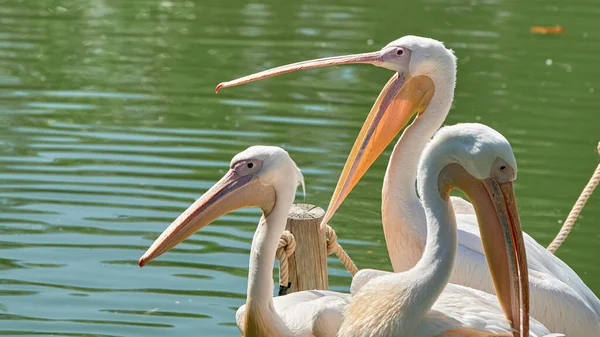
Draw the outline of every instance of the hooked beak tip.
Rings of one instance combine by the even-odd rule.
[[[145,257],[141,257],[138,262],[138,266],[141,268],[145,266],[146,262],[147,262]]]
[[[222,82],[218,84],[215,89],[215,93],[218,94],[219,90],[224,86],[224,82]]]

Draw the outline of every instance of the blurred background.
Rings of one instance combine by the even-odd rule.
[[[458,55],[458,80],[455,103],[446,123],[482,122],[502,132],[512,144],[520,167],[516,190],[524,229],[545,246],[551,241],[598,162],[600,67],[596,64],[600,43],[597,23],[600,7],[596,1],[440,0],[402,1],[372,0],[186,0],[2,0],[0,10],[0,336],[162,336],[169,335],[238,336],[233,313],[245,300],[247,269],[251,237],[260,216],[259,209],[245,209],[226,216],[141,270],[136,261],[170,222],[224,173],[232,156],[252,144],[276,145],[286,148],[304,172],[307,186],[306,202],[326,207],[345,159],[373,102],[392,72],[365,65],[326,68],[300,72],[214,93],[216,83],[275,66],[305,59],[376,50],[402,35],[417,34],[441,40]],[[391,269],[380,224],[381,184],[388,156],[380,158],[337,213],[332,223],[340,240],[359,268]],[[598,254],[600,196],[592,198],[559,254],[598,295],[600,291]],[[351,279],[337,258],[330,258],[330,287],[347,292]],[[566,27],[564,35],[537,35],[530,32],[532,26],[556,26]]]

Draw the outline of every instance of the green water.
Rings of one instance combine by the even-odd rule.
[[[352,143],[371,105],[391,72],[370,66],[333,67],[288,75],[213,94],[216,83],[280,64],[312,58],[375,50],[403,35],[414,34],[437,38],[456,51],[459,60],[457,94],[447,124],[478,121],[494,127],[511,141],[520,166],[516,189],[524,229],[544,245],[550,242],[598,161],[594,150],[598,141],[600,70],[596,65],[600,44],[597,22],[600,6],[595,0],[554,1],[472,0],[385,1],[381,0],[246,1],[232,0],[158,1],[141,0],[2,0],[0,8],[0,335],[73,336],[237,336],[233,312],[244,302],[250,239],[260,213],[255,209],[242,210],[223,218],[142,270],[135,263],[156,236],[184,209],[226,171],[231,156],[253,144],[280,145],[288,150],[306,175],[307,201],[325,208]],[[337,214],[333,222],[340,240],[359,267],[390,269],[380,224],[380,192],[389,149],[368,173]],[[600,293],[600,266],[597,262],[600,208],[599,195],[593,196],[571,236],[558,253],[596,293]],[[330,288],[346,292],[351,279],[336,258],[330,258]],[[568,30],[561,36],[531,35],[530,26],[559,24]]]

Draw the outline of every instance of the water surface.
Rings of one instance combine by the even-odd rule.
[[[280,64],[311,58],[375,50],[406,33],[429,36],[446,42],[458,55],[458,82],[454,106],[446,123],[483,122],[499,130],[511,141],[520,167],[516,188],[524,229],[544,245],[550,242],[597,163],[599,69],[595,64],[600,48],[597,20],[600,6],[592,0],[522,2],[437,0],[392,2],[383,0],[255,1],[225,0],[166,1],[132,0],[3,0],[0,9],[0,335],[61,336],[237,336],[233,312],[244,302],[250,240],[260,214],[256,209],[245,209],[226,216],[142,270],[135,263],[160,232],[185,208],[224,173],[232,156],[254,143],[286,147],[303,171],[307,182],[307,201],[325,208],[352,143],[376,95],[391,74],[386,70],[364,65],[312,70],[280,77],[213,94],[216,83]],[[375,164],[336,215],[333,223],[340,239],[359,267],[390,269],[380,223],[380,194],[389,149]],[[593,196],[571,236],[558,253],[596,293],[600,292],[600,266],[595,262],[600,231],[595,220],[600,216],[598,196]],[[351,279],[336,258],[330,258],[330,288],[346,292]],[[563,25],[568,32],[560,36],[534,36],[528,31],[532,25]]]

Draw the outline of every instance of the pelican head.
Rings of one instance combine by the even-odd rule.
[[[456,59],[452,51],[446,48],[442,42],[434,39],[410,35],[407,35],[391,42],[379,51],[382,55],[382,62],[376,65],[396,72],[405,77],[412,77],[420,75],[428,76],[434,78],[439,71],[446,72],[448,68],[452,69],[456,67]]]
[[[355,185],[392,140],[408,123],[415,114],[422,114],[434,98],[434,94],[439,91],[438,96],[449,96],[450,100],[444,100],[450,103],[453,93],[456,75],[456,58],[451,50],[447,49],[442,42],[428,38],[408,35],[391,42],[380,50],[373,52],[325,58],[300,62],[278,67],[219,84],[216,88],[217,92],[222,89],[298,70],[337,65],[365,63],[388,69],[395,72],[379,94],[361,130],[349,155],[323,220],[322,227],[328,222]],[[447,107],[443,107],[436,111],[448,111],[450,107],[449,103]]]
[[[423,174],[425,166],[430,164],[427,158],[435,157],[440,159],[436,164],[444,166],[454,163],[459,164],[471,175],[480,180],[488,179],[493,174],[500,182],[511,182],[516,179],[517,171],[517,165],[512,148],[506,138],[495,130],[485,125],[477,123],[460,123],[455,125],[443,127],[436,133],[423,152],[419,166],[419,174]],[[419,176],[418,181],[424,180]]]
[[[420,162],[418,185],[420,195],[435,190],[439,191],[441,198],[448,201],[450,191],[455,188],[464,192],[474,205],[479,224],[482,242],[497,296],[505,314],[522,335],[527,336],[529,331],[529,301],[528,274],[524,242],[513,187],[517,171],[516,161],[510,144],[501,134],[485,125],[467,123],[441,128],[425,149]]]
[[[140,267],[169,250],[196,232],[220,217],[234,210],[245,207],[260,207],[267,218],[275,206],[277,198],[284,196],[293,199],[298,183],[304,185],[303,177],[299,169],[286,151],[278,147],[266,146],[252,146],[232,158],[229,171],[212,187],[177,218],[159,237],[139,260]]]

